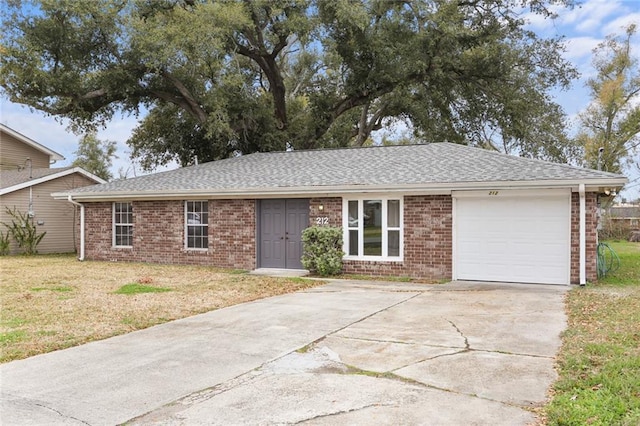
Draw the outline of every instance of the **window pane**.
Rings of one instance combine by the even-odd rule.
[[[358,241],[359,243],[358,234],[358,230],[349,230],[349,255],[357,256],[358,254]]]
[[[186,242],[187,248],[205,249],[208,248],[208,201],[186,201],[186,227],[187,237]]]
[[[364,221],[364,255],[377,256],[382,256],[382,200],[364,200],[363,205],[363,209],[364,213],[363,217]]]
[[[358,227],[358,201],[349,201],[348,206],[349,213],[348,222],[348,227]]]
[[[113,241],[115,246],[133,246],[133,224],[134,220],[132,210],[132,203],[114,203],[113,206],[114,212],[113,217],[114,221],[113,228],[114,236]]]
[[[388,256],[400,256],[400,231],[394,230],[388,232]]]
[[[400,227],[400,200],[388,200],[387,215],[387,225],[390,227]]]

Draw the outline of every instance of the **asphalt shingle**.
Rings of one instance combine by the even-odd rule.
[[[35,168],[31,170],[26,169],[18,170],[4,170],[0,171],[0,189],[4,189],[27,182],[31,180],[35,180],[70,169],[72,167],[65,167],[61,168]]]
[[[531,159],[505,155],[500,153],[449,143],[433,143],[431,144],[262,153],[257,153],[139,177],[73,190],[76,194],[99,193],[158,192],[195,191],[249,191],[264,188],[340,187],[417,185],[454,184],[481,182],[500,182],[563,181],[620,179],[620,175]]]

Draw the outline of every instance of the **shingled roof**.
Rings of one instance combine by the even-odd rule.
[[[105,181],[81,168],[69,166],[71,167],[53,168],[35,168],[31,170],[27,169],[17,170],[4,170],[0,171],[0,195],[8,194],[15,191],[74,173],[79,173],[98,183],[104,183]]]
[[[80,200],[115,197],[167,198],[189,194],[207,196],[257,196],[261,194],[302,194],[349,192],[454,189],[478,189],[488,187],[554,187],[576,185],[583,183],[597,187],[603,185],[620,186],[626,182],[624,176],[538,160],[505,155],[501,153],[449,143],[431,143],[433,144],[257,153],[104,184],[76,189],[72,192],[53,195],[60,198],[71,195]]]

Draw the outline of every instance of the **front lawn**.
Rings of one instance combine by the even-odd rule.
[[[552,400],[546,408],[546,423],[552,425],[640,425],[640,243],[618,242],[609,241],[610,245],[620,257],[621,265],[619,270],[595,283],[582,288],[573,288],[567,295],[568,328],[563,335],[563,343],[558,362],[559,379],[552,389]]]
[[[6,362],[121,334],[180,318],[244,302],[316,286],[323,282],[296,278],[287,279],[247,275],[241,271],[231,271],[205,267],[143,264],[137,263],[80,262],[70,255],[44,255],[31,257],[17,256],[0,256],[0,362]]]

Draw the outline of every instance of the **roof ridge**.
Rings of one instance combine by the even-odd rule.
[[[473,149],[488,153],[492,155],[503,156],[507,156],[516,159],[529,161],[547,165],[551,164],[572,170],[581,170],[605,174],[615,177],[622,175],[620,174],[579,166],[547,160],[540,159],[536,158],[524,157],[512,154],[508,154],[495,150],[490,150],[479,147],[475,147],[461,144],[445,142],[445,143],[459,147]]]
[[[257,154],[276,154],[299,153],[309,152],[328,151],[353,150],[365,149],[386,148],[411,147],[428,145],[443,144],[453,144],[450,142],[426,142],[422,143],[403,144],[389,145],[379,145],[357,146],[335,147],[318,148],[304,149],[296,150],[296,149],[281,151],[261,151],[240,156],[240,157],[245,156]]]

